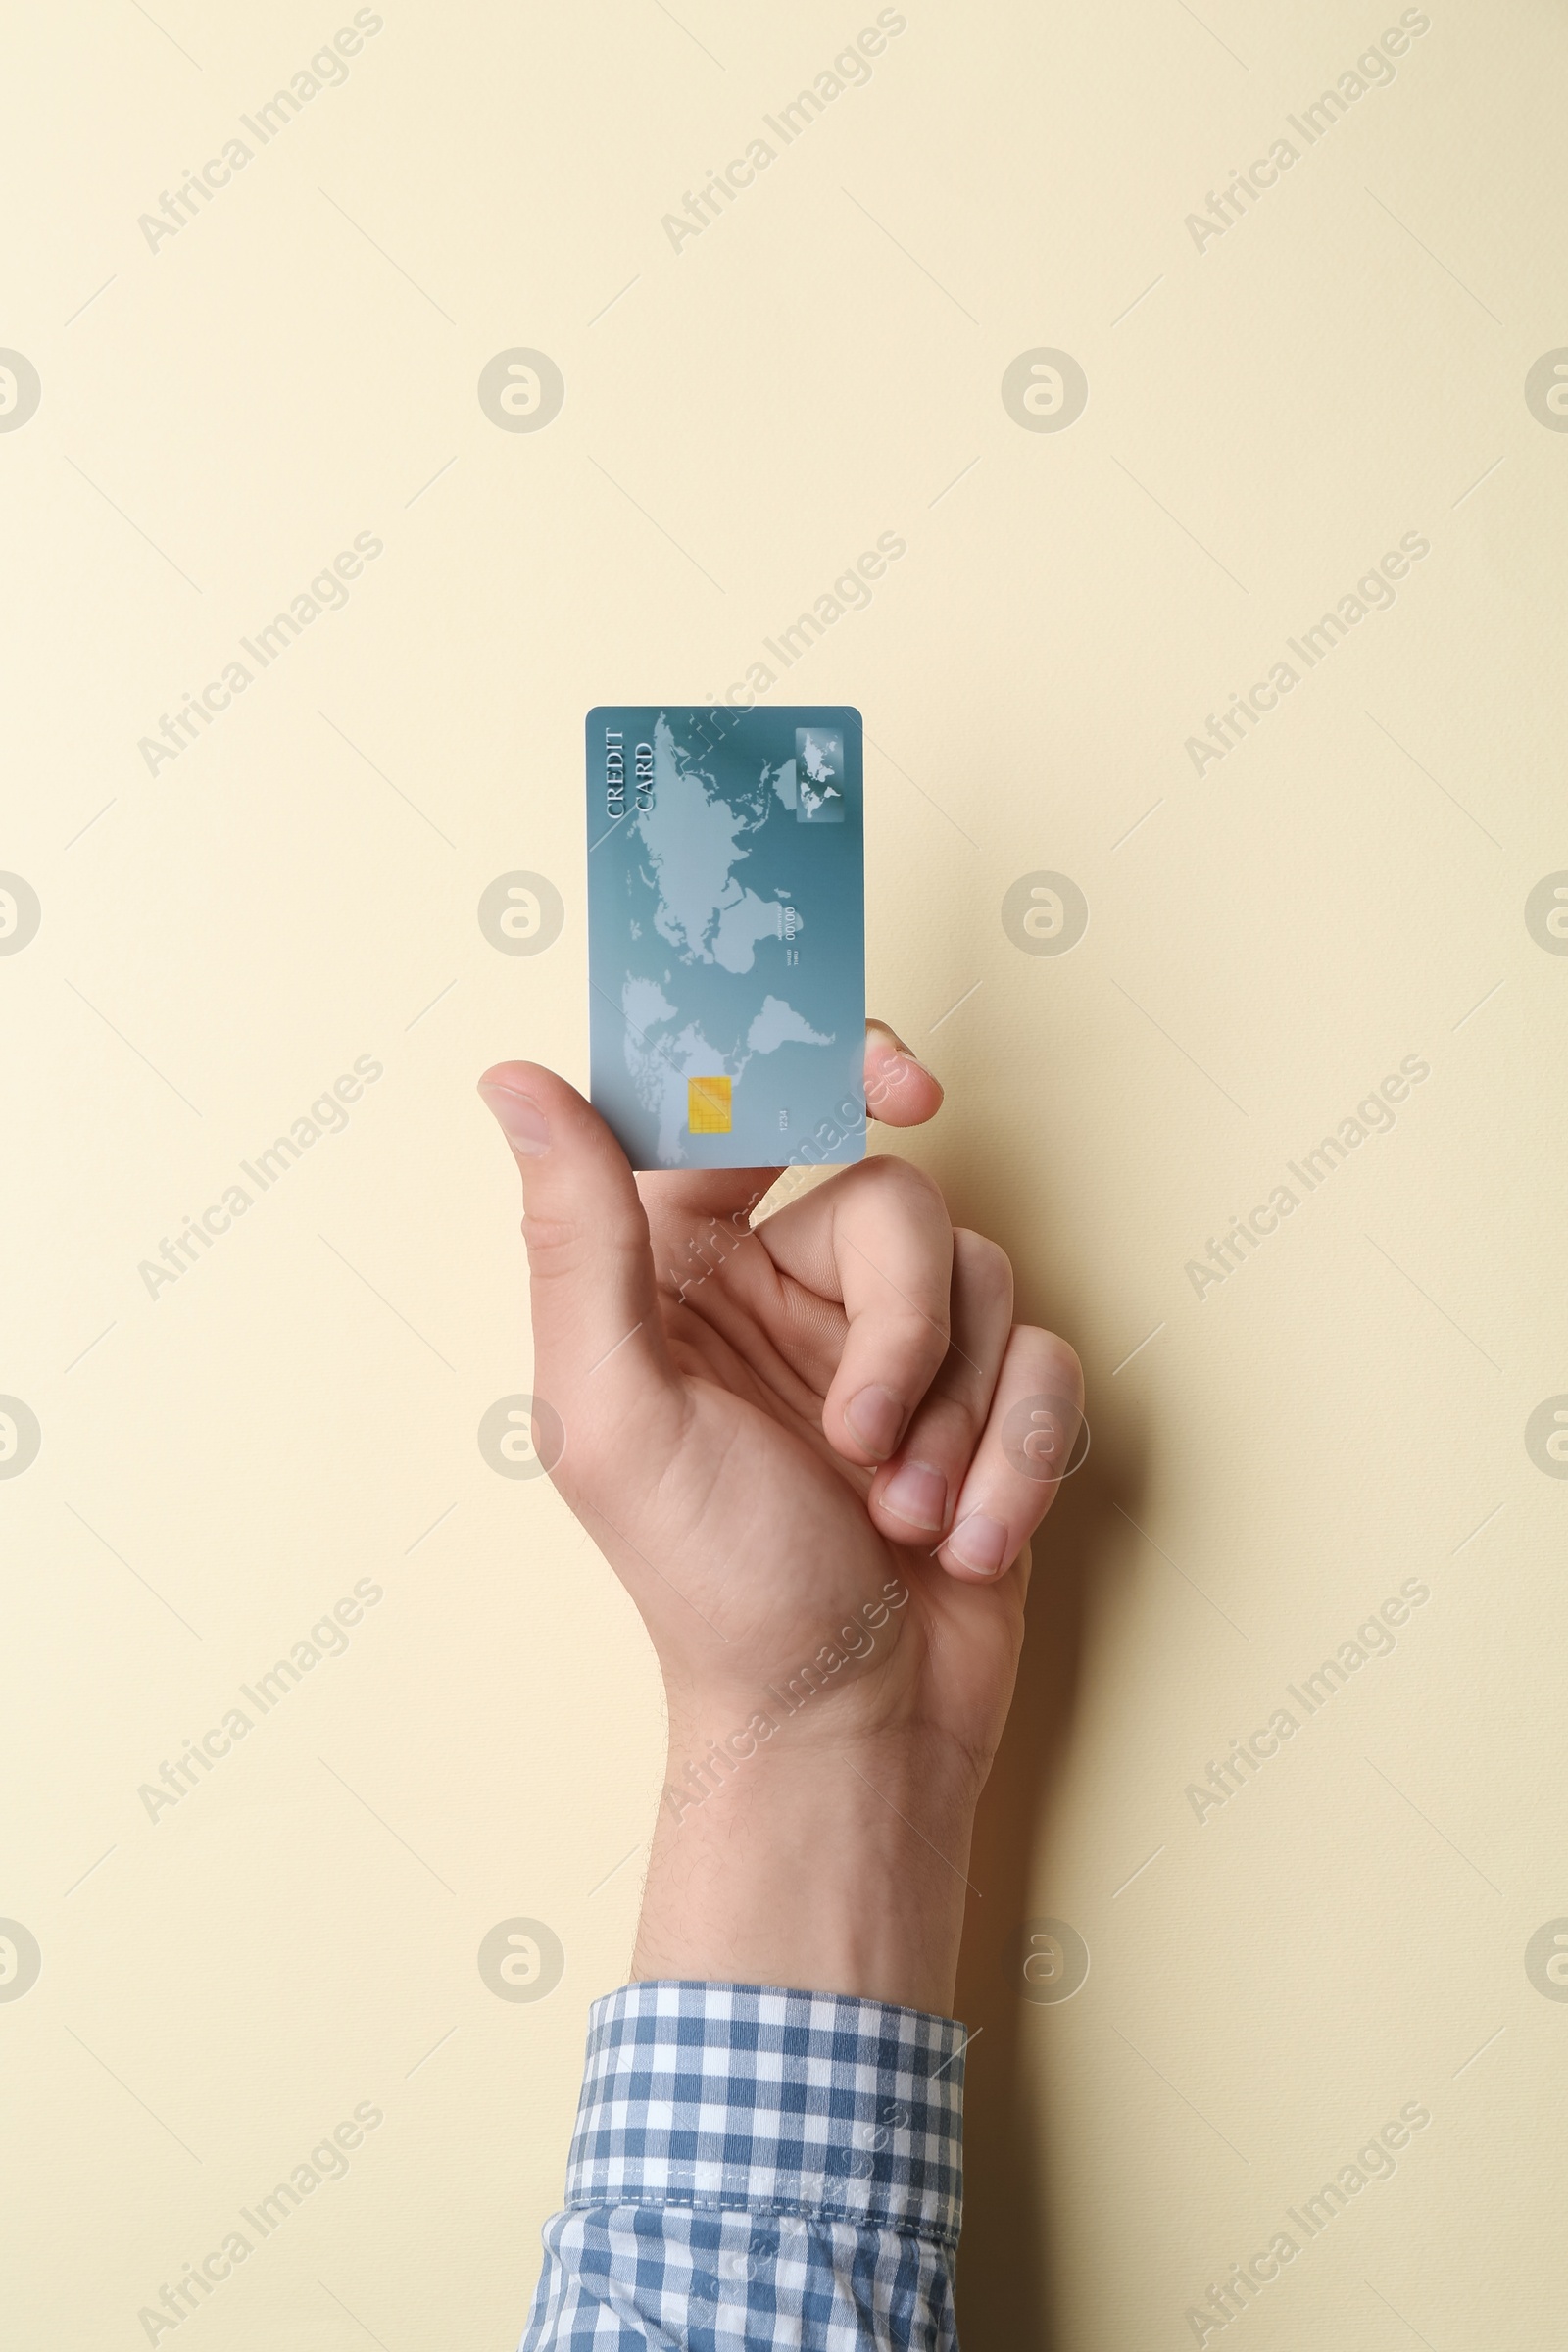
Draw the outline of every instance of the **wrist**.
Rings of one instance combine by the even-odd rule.
[[[722,1980],[856,1994],[940,2014],[951,2013],[966,1895],[969,1843],[984,1766],[941,1737],[907,1728],[848,1736],[824,1724],[811,1736],[736,1741],[684,1715],[671,1724],[669,1760],[654,1840],[632,1975]]]

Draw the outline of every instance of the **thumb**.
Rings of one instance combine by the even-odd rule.
[[[664,1343],[646,1214],[623,1151],[592,1105],[559,1075],[542,1065],[509,1061],[486,1070],[477,1088],[504,1132],[522,1172],[537,1390],[562,1417],[574,1466],[587,1466],[607,1444],[624,1460],[627,1439],[655,1435],[649,1408],[660,1391],[673,1404],[681,1387]]]

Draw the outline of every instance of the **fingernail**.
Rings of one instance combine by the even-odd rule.
[[[496,1085],[480,1085],[478,1091],[496,1117],[510,1144],[520,1154],[533,1157],[542,1153],[549,1148],[550,1133],[547,1119],[535,1101],[524,1094]]]
[[[964,1566],[978,1574],[995,1575],[1004,1567],[1010,1545],[1008,1530],[1004,1523],[985,1513],[974,1513],[962,1521],[946,1547]]]
[[[891,1025],[873,1017],[867,1021],[867,1026],[874,1034],[871,1043],[888,1043],[901,1053],[907,1053],[908,1049],[900,1034],[892,1029]]]
[[[859,1392],[845,1407],[844,1418],[862,1446],[880,1460],[890,1455],[896,1446],[904,1424],[905,1410],[902,1400],[883,1385],[871,1385]]]
[[[924,1462],[908,1459],[902,1463],[888,1484],[880,1498],[884,1507],[910,1525],[931,1532],[938,1531],[944,1525],[948,1481],[943,1473]]]

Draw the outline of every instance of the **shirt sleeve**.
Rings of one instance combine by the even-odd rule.
[[[519,2352],[956,2352],[952,2278],[961,2208],[962,2026],[950,2019],[853,1996],[727,1984],[655,1980],[625,1986],[595,2003],[564,2208],[543,2229],[545,2260]]]

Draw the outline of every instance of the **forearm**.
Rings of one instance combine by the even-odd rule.
[[[616,2342],[673,2345],[719,2338],[760,2345],[852,2344],[868,2352],[957,2352],[951,2269],[960,2222],[963,2029],[951,2016],[974,1802],[983,1773],[942,1739],[803,1715],[739,1756],[698,1708],[672,1711],[669,1769],[653,1846],[631,1984],[596,2004],[564,2209],[545,2227],[546,2260],[521,2352],[565,2352],[613,2317]]]

